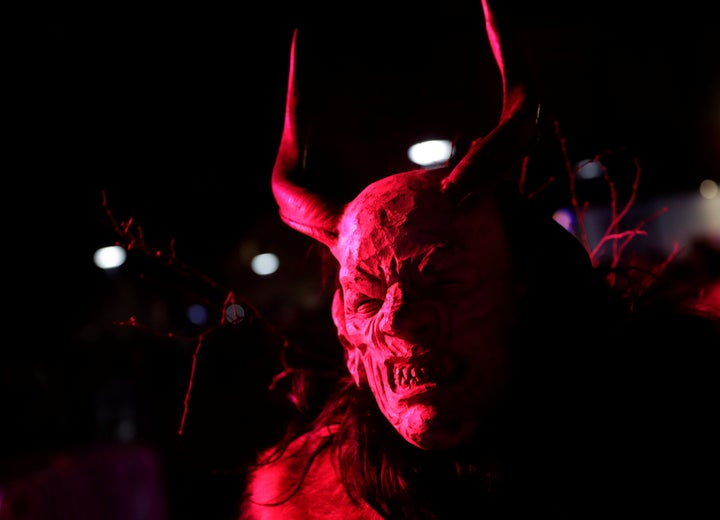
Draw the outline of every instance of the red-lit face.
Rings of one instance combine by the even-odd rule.
[[[509,250],[498,210],[490,199],[460,212],[440,190],[439,181],[446,172],[438,170],[399,174],[374,183],[349,205],[340,224],[340,239],[333,252],[340,263],[340,286],[332,312],[347,353],[347,365],[357,382],[369,385],[383,414],[406,440],[421,448],[431,450],[450,449],[462,443],[483,427],[484,420],[498,401],[508,376],[508,333],[512,317],[515,288],[511,280]]]

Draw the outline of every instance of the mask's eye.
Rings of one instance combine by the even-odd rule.
[[[383,301],[379,299],[367,298],[359,298],[355,301],[350,310],[355,314],[361,316],[367,316],[374,315],[382,307]]]
[[[345,280],[341,281],[345,300],[345,311],[347,315],[352,315],[361,319],[371,317],[378,312],[384,303],[385,291],[385,285],[379,277],[372,274],[367,270],[357,266],[355,270]]]

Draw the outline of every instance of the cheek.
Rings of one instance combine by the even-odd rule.
[[[377,318],[372,319],[352,322],[347,325],[348,338],[361,355],[361,359],[369,378],[384,386],[384,378],[385,362],[389,352],[385,345],[382,335],[377,332]]]
[[[367,339],[365,334],[361,331],[353,324],[349,323],[346,327],[347,339],[355,348],[359,348],[362,352],[364,354],[367,347]]]
[[[377,328],[377,317],[362,320],[346,316],[346,332],[351,343],[364,351],[367,347],[376,343],[378,335],[374,332]]]

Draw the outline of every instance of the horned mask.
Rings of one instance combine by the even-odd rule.
[[[524,157],[536,134],[537,108],[507,54],[487,0],[481,0],[487,35],[502,81],[503,105],[499,122],[491,132],[471,143],[463,157],[452,166],[406,171],[375,181],[350,201],[335,204],[304,186],[296,122],[295,50],[298,33],[293,34],[284,128],[272,178],[272,188],[284,223],[327,246],[339,264],[339,286],[334,297],[332,315],[346,354],[347,367],[359,386],[369,386],[383,414],[403,438],[422,449],[448,449],[460,444],[480,430],[502,393],[508,373],[507,337],[514,310],[513,282],[509,249],[500,214],[491,193],[497,184],[507,179]]]

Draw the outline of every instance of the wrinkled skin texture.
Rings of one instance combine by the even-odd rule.
[[[339,226],[339,241],[332,251],[340,263],[339,288],[334,298],[333,317],[346,352],[346,363],[357,384],[369,386],[382,412],[402,437],[424,450],[445,450],[457,447],[484,428],[484,422],[501,400],[509,369],[508,339],[517,287],[513,279],[509,248],[498,209],[490,197],[457,203],[441,189],[440,179],[448,172],[440,170],[404,172],[370,184],[345,210]]]

